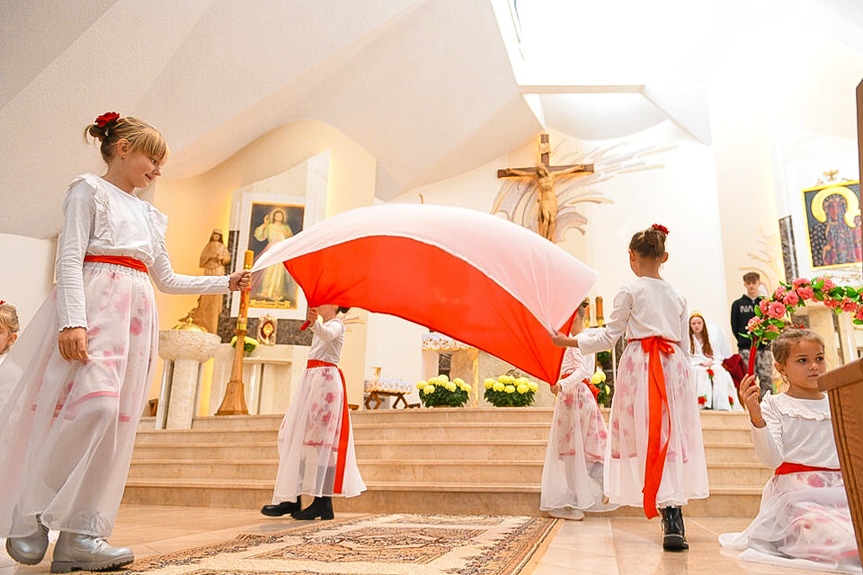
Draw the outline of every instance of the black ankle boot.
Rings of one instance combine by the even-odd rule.
[[[665,550],[676,551],[680,551],[688,549],[688,544],[685,537],[685,531],[681,507],[664,507],[662,511],[663,547]]]
[[[264,515],[274,517],[280,517],[287,514],[291,514],[301,509],[299,498],[296,502],[281,502],[278,504],[266,505],[261,508],[261,513]]]
[[[313,520],[319,517],[323,520],[330,520],[334,518],[334,515],[331,498],[326,496],[324,497],[315,497],[313,502],[307,508],[293,512],[292,517],[298,520]]]

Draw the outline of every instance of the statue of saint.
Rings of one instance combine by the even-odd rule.
[[[204,269],[204,275],[225,275],[226,271],[225,266],[230,263],[231,257],[223,241],[223,235],[220,229],[214,229],[211,234],[210,239],[200,255],[199,266]],[[197,324],[203,327],[210,333],[217,333],[218,325],[218,319],[223,303],[223,294],[199,295],[198,306],[191,313],[192,320]]]

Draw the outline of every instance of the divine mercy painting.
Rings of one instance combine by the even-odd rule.
[[[805,213],[811,259],[813,269],[830,268],[859,264],[863,259],[863,240],[861,240],[861,218],[859,192],[859,181],[831,183],[803,190]]]
[[[253,251],[256,259],[278,242],[290,237],[303,229],[304,206],[284,204],[252,203],[248,234],[248,249]],[[269,267],[261,273],[253,275],[249,301],[249,307],[275,309],[296,309],[298,300],[298,286],[288,273],[283,265]]]

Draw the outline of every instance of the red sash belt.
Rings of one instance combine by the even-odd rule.
[[[654,336],[647,338],[629,341],[640,341],[643,351],[649,355],[648,370],[649,411],[648,442],[645,469],[645,482],[643,490],[643,510],[648,519],[658,516],[656,505],[656,496],[661,482],[668,446],[668,438],[663,443],[661,434],[663,421],[668,421],[669,436],[671,431],[666,384],[661,362],[660,353],[673,354],[674,348],[671,342],[658,336]]]
[[[783,462],[779,467],[774,470],[774,475],[781,475],[802,472],[825,471],[831,471],[838,472],[842,470],[838,469],[821,467],[816,467],[795,463],[787,462]]]
[[[344,475],[346,463],[346,455],[348,444],[350,425],[347,401],[346,383],[344,375],[341,369],[335,364],[319,360],[309,359],[307,363],[307,369],[311,368],[327,366],[334,367],[338,369],[341,378],[343,393],[341,423],[338,447],[336,472],[333,489],[333,494],[341,494],[343,489]]]
[[[115,264],[130,268],[147,273],[147,268],[145,264],[138,260],[130,257],[120,256],[108,256],[86,255],[84,259],[85,262],[95,262]]]

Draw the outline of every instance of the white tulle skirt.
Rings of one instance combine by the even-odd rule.
[[[296,501],[299,495],[349,497],[357,496],[366,489],[356,463],[352,430],[349,426],[342,493],[333,493],[338,457],[339,440],[342,421],[342,409],[346,404],[339,370],[332,366],[321,366],[306,369],[300,386],[294,395],[280,427],[278,442],[280,460],[272,503]]]
[[[829,471],[811,471],[775,476],[769,480],[763,491],[759,514],[744,532],[719,535],[719,543],[726,548],[742,551],[740,558],[744,560],[808,569],[827,570],[844,573],[861,573],[861,565],[848,503],[841,473]]]
[[[690,369],[695,386],[698,405],[702,409],[708,409],[730,411],[744,411],[738,400],[737,392],[733,380],[727,370],[719,364],[714,364],[712,368],[714,375],[712,385],[706,367],[698,365],[692,365]]]
[[[626,348],[619,362],[609,424],[610,445],[605,468],[605,492],[611,503],[642,508],[648,438],[649,411],[648,386],[648,356],[638,342],[631,342]],[[658,507],[685,505],[690,499],[700,499],[709,497],[708,479],[699,412],[694,389],[690,381],[689,361],[674,344],[675,354],[661,354],[668,401],[669,421],[663,424],[663,438],[668,438],[668,448],[662,477],[656,499]]]
[[[88,361],[65,361],[57,348],[56,291],[45,301],[0,368],[0,385],[5,401],[0,414],[0,536],[25,536],[35,529],[35,515],[41,513],[42,522],[51,529],[107,537],[111,533],[127,476],[136,432],[153,369],[158,337],[158,326],[151,282],[146,273],[113,264],[89,263],[84,267],[88,347]]]
[[[541,510],[548,510],[570,508],[588,511],[610,511],[618,506],[603,502],[603,470],[608,434],[607,427],[594,397],[586,384],[580,382],[559,390],[542,475]]]

